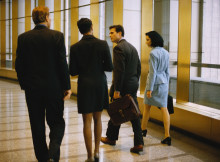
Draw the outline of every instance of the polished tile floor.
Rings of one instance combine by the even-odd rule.
[[[163,127],[154,123],[150,122],[147,136],[144,140],[145,144],[143,153],[139,155],[128,152],[133,145],[133,135],[131,126],[129,123],[123,124],[120,130],[120,137],[116,146],[105,145],[101,143],[100,148],[100,162],[135,162],[137,161],[142,162],[155,161],[172,162],[176,161],[191,162],[203,161],[212,162],[220,162],[220,148],[207,144],[196,139],[171,130],[172,140],[172,146],[168,146],[160,144],[160,141],[163,136]],[[0,162],[17,162],[36,161],[34,154],[28,115],[24,95],[24,91],[21,91],[17,82],[4,79],[0,79]],[[61,162],[81,162],[85,161],[87,157],[82,130],[83,126],[81,116],[77,112],[77,105],[76,100],[74,97],[70,100],[65,102],[65,111],[64,115],[66,123],[65,135],[62,143],[61,152]],[[103,136],[105,135],[107,124],[109,118],[105,110],[102,115],[103,127]],[[49,131],[47,127],[47,139]]]

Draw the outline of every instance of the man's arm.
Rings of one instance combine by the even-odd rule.
[[[141,72],[141,65],[139,57],[138,60],[137,72],[138,80],[140,78]]]
[[[66,57],[66,50],[64,41],[64,37],[62,33],[61,35],[58,43],[58,62],[59,62],[58,64],[59,68],[60,78],[62,81],[62,87],[64,91],[64,97],[65,95],[64,100],[65,100],[69,98],[70,98],[71,92],[70,79],[68,67]]]
[[[25,88],[24,77],[25,79],[25,71],[26,69],[24,63],[24,53],[22,53],[21,48],[22,50],[21,45],[21,39],[19,35],[18,40],[16,52],[15,68],[15,69],[17,73],[17,77],[21,88],[23,91]]]
[[[113,51],[113,64],[114,68],[113,73],[114,92],[114,98],[118,98],[120,96],[120,92],[123,86],[125,71],[125,54],[124,54],[122,49],[117,46],[116,46]]]

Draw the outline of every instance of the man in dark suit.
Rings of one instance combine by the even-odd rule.
[[[137,51],[134,46],[133,46],[124,39],[124,30],[122,26],[120,25],[114,25],[109,27],[110,31],[110,37],[112,42],[117,43],[113,50],[113,67],[114,65],[113,74],[113,81],[110,92],[110,96],[114,99],[116,99],[127,94],[130,94],[134,99],[138,106],[137,97],[137,92],[139,85],[139,79],[141,72],[141,66],[139,58]],[[141,127],[140,122],[140,118],[131,121],[134,133],[134,147],[130,149],[131,152],[138,153],[143,150],[143,146],[144,144],[143,140]],[[115,126],[109,119],[106,135],[108,137],[102,137],[101,140],[104,143],[112,145],[115,145],[118,138],[120,126]]]
[[[66,52],[63,34],[61,32],[50,30],[50,22],[49,9],[46,7],[36,7],[32,12],[32,17],[35,24],[36,25],[34,29],[19,35],[18,39],[17,52],[15,67],[20,85],[22,90],[25,90],[26,101],[28,109],[35,154],[38,161],[42,162],[51,161],[59,161],[60,153],[60,146],[64,135],[65,123],[63,116],[64,104],[64,100],[69,99],[71,94],[70,85],[70,80],[66,58]],[[47,146],[45,132],[45,117],[50,129],[50,133],[49,135],[50,139],[49,148]]]

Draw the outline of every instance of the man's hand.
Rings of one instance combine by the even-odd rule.
[[[72,93],[72,91],[71,90],[67,90],[64,92],[64,96],[63,100],[67,100],[71,98],[70,97]]]
[[[151,98],[152,96],[151,95],[152,91],[148,91],[146,92],[147,98]]]
[[[114,91],[114,94],[113,99],[117,99],[121,97],[120,95],[120,91]]]

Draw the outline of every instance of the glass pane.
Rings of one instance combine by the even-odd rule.
[[[105,40],[105,3],[100,3],[99,6],[99,26],[100,32],[99,30],[100,35],[99,33],[99,37],[101,40]],[[101,1],[103,0],[98,0]]]
[[[141,46],[141,0],[124,0],[123,3],[123,24],[125,32],[125,36],[124,36],[126,40],[130,43],[137,49],[140,58]]]
[[[109,26],[113,25],[113,1],[107,1],[105,4],[105,40],[106,40],[108,44],[110,49],[111,55],[112,56],[113,43],[112,43],[110,38],[109,35]],[[112,72],[106,72],[107,80],[108,84],[111,84],[112,82]]]
[[[179,5],[178,1],[172,1],[156,0],[154,4],[154,30],[161,34],[164,40],[164,48],[169,51],[170,57],[170,68],[169,66],[170,72],[170,79],[169,90],[169,94],[175,98],[176,98],[176,94],[177,74],[177,60],[178,40],[178,11]]]
[[[6,68],[12,68],[12,5],[11,0],[6,0]]]
[[[54,29],[54,0],[45,0],[45,6],[47,6],[49,8],[51,21],[50,29]]]
[[[190,79],[191,77],[190,84],[190,102],[192,102],[203,105],[215,108],[220,109],[220,99],[219,101],[220,95],[220,29],[219,31],[220,25],[220,0],[212,0],[208,1],[202,1],[199,3],[192,1],[192,21],[191,44],[191,58]]]

